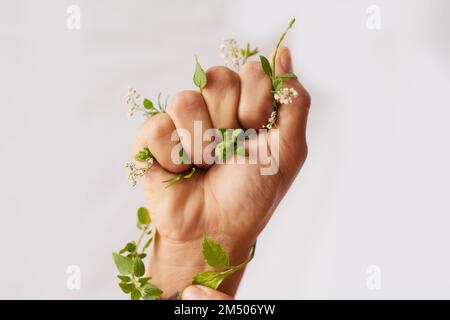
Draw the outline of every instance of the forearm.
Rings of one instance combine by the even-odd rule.
[[[208,268],[202,256],[202,238],[189,241],[175,241],[163,238],[158,234],[156,234],[150,259],[150,264],[149,273],[152,278],[152,282],[164,291],[162,298],[167,299],[172,297],[177,293],[181,293],[183,289],[192,283],[192,279],[195,274]],[[251,246],[245,243],[233,243],[230,241],[219,241],[230,254],[230,262],[235,265],[240,263],[248,258]],[[238,271],[226,279],[218,289],[234,297],[242,277],[244,269]]]

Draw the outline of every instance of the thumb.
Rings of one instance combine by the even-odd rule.
[[[182,294],[182,299],[185,300],[233,300],[233,298],[221,292],[204,286],[196,285],[191,285],[184,290]]]
[[[283,78],[283,87],[292,88],[297,92],[297,96],[293,98],[291,103],[281,105],[278,110],[277,127],[279,130],[279,151],[280,160],[279,158],[280,171],[285,172],[293,178],[305,160],[307,151],[306,140],[306,127],[310,102],[310,98],[309,94],[296,77],[292,78]],[[292,59],[290,50],[283,46],[279,48],[276,58],[275,65],[276,75],[279,75],[293,72]]]

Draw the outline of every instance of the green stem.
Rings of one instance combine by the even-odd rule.
[[[249,256],[245,261],[240,264],[236,266],[234,266],[229,269],[220,273],[223,275],[225,275],[225,277],[227,277],[236,272],[240,270],[246,266],[247,264],[251,262],[254,257],[256,248],[256,241],[255,244],[252,246],[251,251]]]
[[[291,20],[288,26],[283,33],[278,42],[275,48],[275,50],[274,54],[272,58],[272,79],[275,79],[276,75],[275,68],[275,64],[276,56],[278,52],[279,47],[281,43],[284,39],[289,29],[291,28],[295,21],[295,18]]]
[[[134,254],[135,255],[137,255],[138,249],[143,239],[143,238],[147,231],[149,226],[147,224],[142,230],[142,232],[136,244],[136,248]]]

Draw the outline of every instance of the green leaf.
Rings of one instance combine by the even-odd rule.
[[[195,167],[192,167],[192,168],[184,172],[177,174],[176,173],[173,177],[166,180],[163,180],[162,182],[167,184],[166,187],[167,188],[171,186],[182,179],[182,178],[187,179],[191,178],[195,172],[196,171]]]
[[[147,283],[142,287],[146,295],[150,295],[159,297],[162,293],[162,292],[163,291],[149,283]]]
[[[141,284],[147,284],[151,279],[151,277],[143,277],[139,279],[138,278],[138,282]]]
[[[188,179],[192,177],[196,170],[196,168],[194,167],[192,167],[189,172],[184,175],[183,176],[184,179]]]
[[[260,54],[260,59],[262,66],[263,69],[266,74],[267,75],[272,78],[272,69],[269,62],[267,58],[261,55]]]
[[[155,296],[150,294],[146,294],[143,298],[145,300],[160,300],[160,296]]]
[[[113,252],[113,258],[116,265],[121,275],[127,275],[131,273],[133,269],[133,262],[131,258],[122,256],[118,254]]]
[[[213,289],[217,289],[221,283],[226,277],[226,275],[224,274],[217,273],[213,271],[207,270],[209,271],[205,271],[201,272],[194,276],[193,281],[192,283],[202,285]]]
[[[131,281],[131,278],[127,276],[118,275],[117,277],[121,280],[121,281],[126,283]]]
[[[121,282],[120,284],[119,282],[119,285],[123,292],[127,294],[132,292],[135,288],[135,285],[132,283],[125,283]]]
[[[173,177],[166,180],[163,180],[162,182],[167,184],[166,187],[167,188],[179,181],[182,177],[182,176],[181,172],[180,174],[177,174],[173,176]]]
[[[136,288],[131,292],[131,300],[139,300],[142,296],[140,291]]]
[[[185,163],[187,159],[186,160],[186,155],[185,151],[183,147],[181,147],[179,151],[179,159],[181,164],[185,164]]]
[[[275,92],[279,90],[281,88],[282,84],[282,80],[278,79],[275,79],[277,80],[274,80],[272,84],[273,88],[273,89]]]
[[[294,18],[289,22],[288,27],[289,28],[291,28],[295,22],[297,20]]]
[[[126,252],[134,252],[136,248],[136,245],[134,241],[127,243],[124,248],[119,251],[119,254],[122,254]]]
[[[134,259],[133,268],[133,272],[136,277],[140,277],[144,275],[145,273],[145,266],[141,258],[137,257]]]
[[[141,253],[137,255],[139,256],[138,257],[142,259],[143,259],[148,255],[145,253]]]
[[[133,242],[135,241],[127,243],[126,248],[127,251],[130,252],[134,252],[136,248],[136,244]]]
[[[203,238],[203,250],[202,250],[204,258],[208,265],[216,268],[223,269],[229,267],[229,256],[219,244],[210,239],[205,235]]]
[[[287,74],[282,74],[277,76],[277,78],[283,79],[284,78],[296,78],[297,76],[293,73],[285,73]]]
[[[147,159],[154,157],[149,149],[149,148],[145,147],[145,148],[137,153],[134,157],[136,161],[143,162],[149,160]]]
[[[142,225],[148,226],[149,225],[151,221],[150,216],[148,210],[144,207],[140,207],[137,212],[138,220],[138,222]]]
[[[143,251],[145,251],[150,245],[153,239],[153,236],[149,238],[145,244],[142,250]]]
[[[204,87],[205,87],[207,83],[207,79],[205,71],[202,68],[198,60],[197,56],[195,56],[196,64],[195,72],[193,77],[193,81],[196,86],[200,89],[201,92]]]
[[[144,99],[143,101],[143,105],[145,109],[150,110],[148,109],[153,109],[154,106],[153,105],[152,101],[151,101],[148,99]]]

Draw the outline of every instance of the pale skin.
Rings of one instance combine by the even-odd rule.
[[[299,94],[291,104],[280,106],[277,124],[280,136],[279,155],[279,171],[274,175],[261,175],[259,164],[218,164],[206,166],[202,160],[194,165],[199,168],[191,179],[185,179],[166,189],[162,181],[171,178],[174,173],[185,171],[191,166],[187,164],[175,164],[171,157],[172,148],[179,142],[171,141],[172,131],[182,128],[193,132],[193,124],[196,119],[202,121],[203,130],[210,128],[260,128],[266,123],[273,109],[270,78],[263,72],[260,61],[249,61],[237,73],[225,67],[214,67],[207,70],[208,85],[201,91],[182,91],[175,95],[169,102],[166,112],[147,119],[138,132],[134,152],[148,146],[158,162],[141,180],[148,209],[158,231],[151,251],[149,272],[153,283],[164,291],[162,298],[168,298],[183,291],[191,282],[195,274],[206,269],[202,254],[202,238],[205,234],[223,246],[230,254],[230,264],[239,264],[247,258],[251,248],[299,172],[307,156],[307,148],[305,132],[311,97],[296,78],[283,80],[286,86],[294,88]],[[242,275],[242,270],[224,281],[213,299],[234,297]],[[289,48],[280,47],[275,64],[277,74],[293,72]],[[182,145],[194,163],[195,156],[192,145]],[[182,298],[195,298],[188,294]]]

